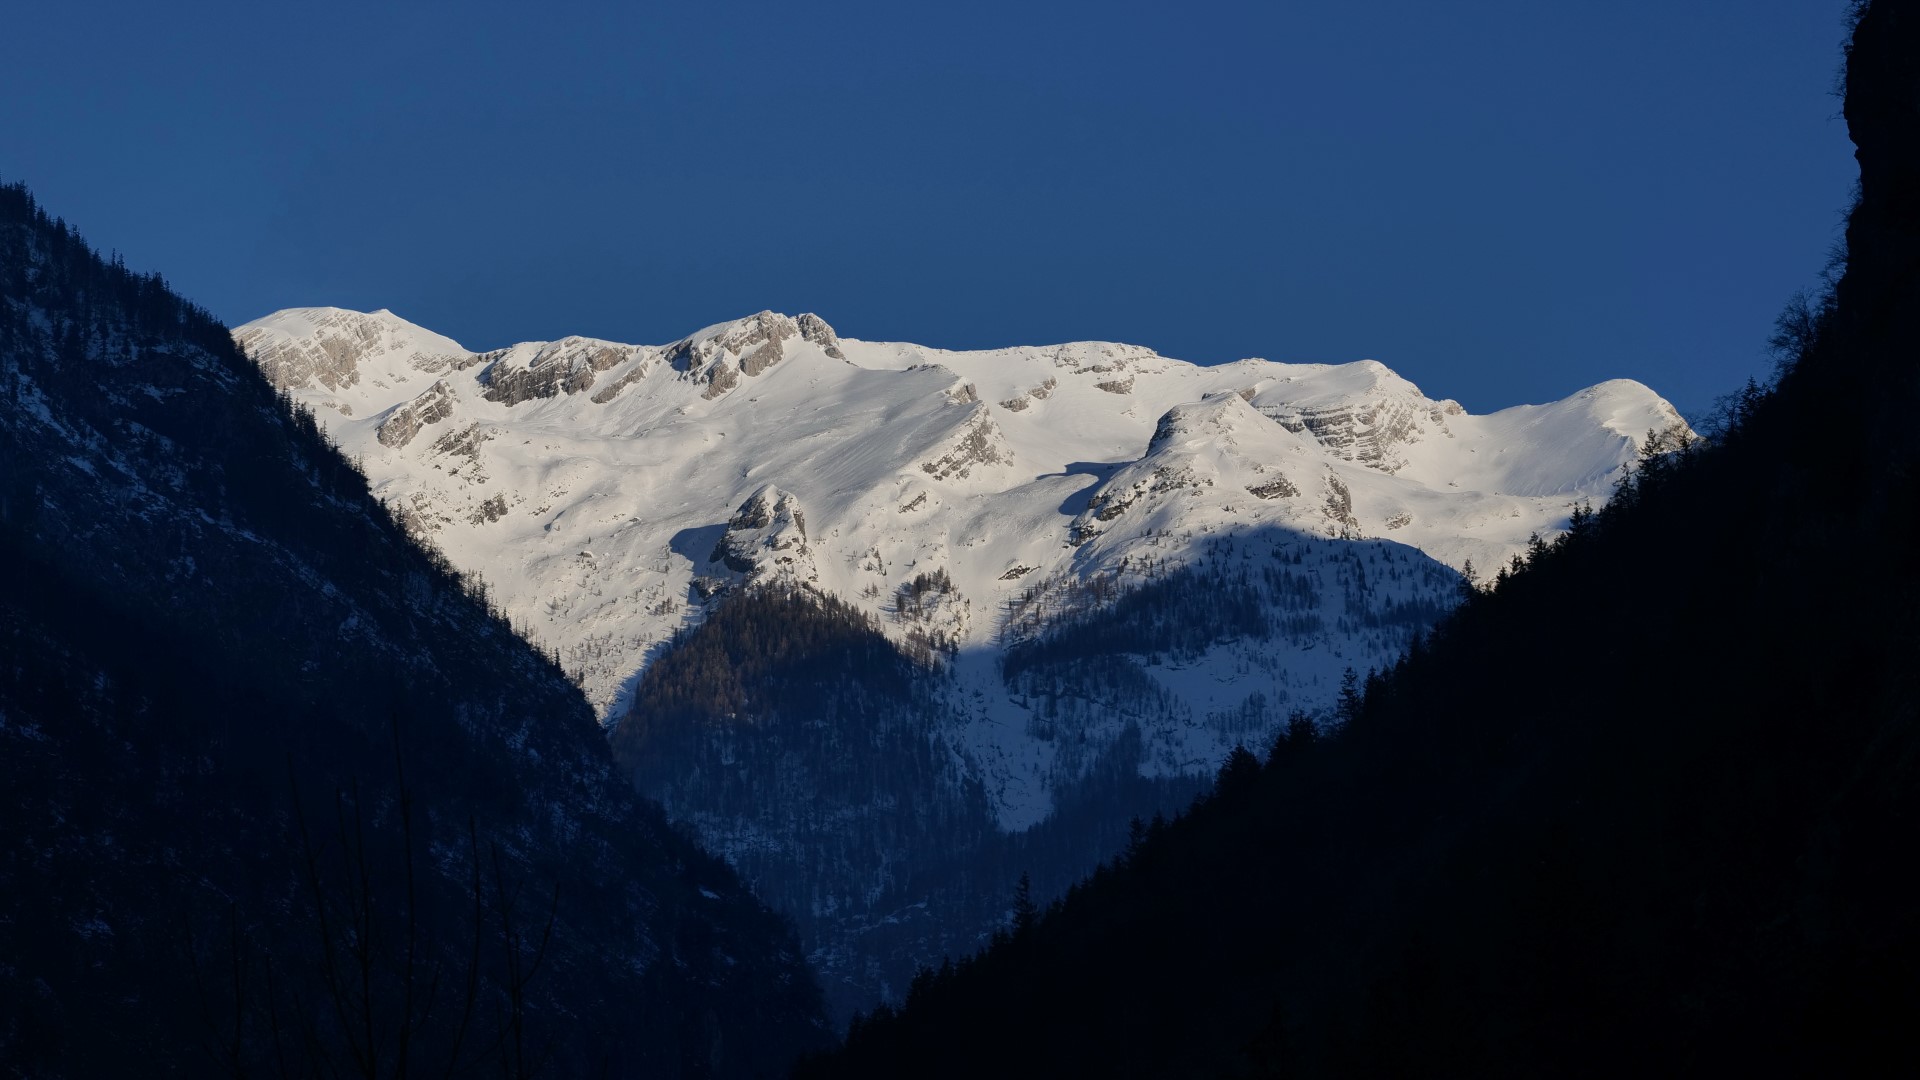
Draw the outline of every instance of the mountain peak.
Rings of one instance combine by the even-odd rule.
[[[793,340],[810,343],[831,358],[844,359],[837,336],[825,321],[808,312],[797,319],[767,309],[755,314],[728,322],[711,325],[665,347],[662,351],[672,368],[705,385],[704,398],[718,398],[739,384],[742,378],[755,378],[788,357]]]
[[[384,308],[369,314],[335,307],[286,308],[235,329],[235,342],[253,359],[276,387],[287,390],[323,389],[338,392],[361,382],[363,363],[371,361],[382,369],[374,378],[410,370],[435,375],[469,365],[473,355],[455,341],[410,323]]]
[[[1652,392],[1628,379],[1604,383],[1557,402],[1480,416],[1426,394],[1382,363],[1288,364],[1257,360],[1208,367],[1109,342],[967,351],[844,339],[819,315],[758,311],[653,347],[574,337],[433,359],[421,343],[451,341],[338,309],[296,309],[240,328],[241,345],[318,414],[347,452],[360,455],[376,488],[410,508],[457,565],[524,569],[489,577],[507,608],[552,638],[604,715],[614,709],[653,642],[702,619],[701,580],[737,581],[721,562],[781,567],[908,633],[891,603],[901,574],[948,573],[956,595],[983,612],[1050,575],[1106,572],[1130,555],[1177,563],[1217,532],[1258,528],[1318,537],[1380,537],[1409,544],[1445,563],[1503,564],[1532,534],[1562,529],[1571,501],[1601,502],[1646,431],[1678,415]],[[639,603],[603,601],[581,578],[580,550],[593,551],[598,576],[614,575]],[[994,620],[978,618],[964,644],[992,648]],[[631,645],[609,650],[594,642],[610,631]]]

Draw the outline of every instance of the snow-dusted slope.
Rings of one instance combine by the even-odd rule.
[[[278,384],[310,407],[408,523],[464,569],[480,572],[513,618],[558,652],[605,718],[618,716],[652,650],[699,615],[710,597],[743,580],[791,577],[869,608],[895,633],[952,646],[955,708],[974,718],[955,733],[955,751],[997,794],[1003,825],[1025,825],[1043,814],[1060,766],[996,671],[996,657],[1039,625],[1034,606],[1092,579],[1142,577],[1221,559],[1222,550],[1302,553],[1324,586],[1354,594],[1343,545],[1375,537],[1396,542],[1450,566],[1497,567],[1536,533],[1553,534],[1579,500],[1601,501],[1644,432],[1681,422],[1671,406],[1638,382],[1610,381],[1557,402],[1477,416],[1422,392],[1377,362],[1298,366],[1251,359],[1208,368],[1109,342],[965,352],[842,339],[818,316],[762,313],[655,347],[573,338],[477,354],[389,313],[295,308],[240,327],[236,339]],[[1330,698],[1340,668],[1384,661],[1390,643],[1335,626],[1286,646],[1216,650],[1193,671],[1153,670],[1199,732],[1204,718],[1277,685],[1282,699],[1313,706]],[[1210,768],[1234,739],[1224,730],[1162,738],[1148,768]],[[907,616],[896,598],[914,577],[939,571],[952,585]],[[1446,595],[1444,578],[1409,572],[1399,592],[1406,602]],[[1395,548],[1386,560],[1426,560]]]

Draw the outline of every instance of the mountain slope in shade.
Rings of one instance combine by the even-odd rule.
[[[759,313],[658,347],[571,338],[476,354],[394,315],[322,308],[286,310],[239,328],[235,337],[276,384],[310,407],[398,514],[463,569],[482,575],[518,626],[556,651],[608,723],[618,718],[651,656],[728,588],[771,577],[805,583],[867,610],[890,636],[976,657],[1000,655],[1035,625],[1009,613],[1103,576],[1131,581],[1203,561],[1232,536],[1391,540],[1451,567],[1503,565],[1535,533],[1553,535],[1580,501],[1600,502],[1645,432],[1681,422],[1670,406],[1637,382],[1606,382],[1562,401],[1479,416],[1434,399],[1378,363],[1295,365],[1253,360],[1206,368],[1110,342],[964,352],[842,338],[818,316]],[[1004,827],[1023,828],[1046,814],[1056,779],[996,678],[960,672],[961,697],[988,700],[987,723],[1014,732],[1010,741],[963,736]],[[1295,684],[1233,674],[1197,698],[1176,678],[1182,709],[1198,715],[1264,694],[1325,705],[1342,667],[1384,663],[1394,648],[1331,631]],[[731,525],[769,484],[803,525],[787,547],[754,546]],[[945,581],[937,609],[903,615],[901,591],[931,573]],[[1187,768],[1208,771],[1234,740],[1215,738],[1191,749],[1163,746]],[[1452,591],[1440,574],[1421,599],[1441,603]]]
[[[0,195],[0,575],[0,811],[8,823],[0,869],[0,1058],[31,1076],[188,1075],[291,1066],[317,1075],[370,1052],[356,1018],[367,1016],[381,1073],[504,1061],[507,1073],[765,1075],[823,1036],[819,997],[788,929],[747,894],[729,869],[668,827],[658,808],[634,798],[585,702],[554,663],[527,647],[450,566],[411,542],[312,423],[291,411],[218,324],[150,278],[105,263],[16,186]],[[351,387],[353,372],[322,352],[307,378]],[[457,374],[463,353],[421,362]],[[361,983],[358,942],[371,949]]]
[[[1787,362],[1775,389],[1742,394],[1715,445],[1648,460],[1622,496],[1492,591],[1469,599],[1417,650],[1372,685],[1336,737],[1290,732],[1265,760],[1237,754],[1192,813],[1144,835],[1051,910],[973,960],[919,979],[904,1006],[857,1027],[844,1051],[798,1072],[815,1077],[957,1076],[1903,1076],[1920,1070],[1912,1029],[1920,1007],[1920,682],[1920,567],[1914,543],[1920,512],[1920,126],[1920,4],[1875,0],[1855,8],[1844,107],[1861,172],[1842,275],[1829,295],[1789,309],[1779,328]]]

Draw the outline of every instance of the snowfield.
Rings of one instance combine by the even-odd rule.
[[[276,384],[311,409],[413,531],[488,583],[494,597],[534,640],[556,650],[605,721],[620,716],[651,656],[730,588],[755,580],[795,579],[869,609],[889,635],[945,651],[955,764],[986,784],[1003,827],[1020,828],[1046,816],[1050,792],[1073,772],[1026,695],[1000,673],[1006,649],[1043,631],[1088,581],[1143,582],[1182,568],[1287,567],[1261,594],[1270,604],[1283,586],[1319,615],[1263,641],[1221,641],[1201,656],[1136,658],[1168,698],[1146,725],[1145,773],[1211,771],[1234,742],[1262,740],[1288,708],[1324,706],[1346,668],[1386,663],[1405,640],[1360,617],[1395,604],[1445,604],[1468,559],[1486,576],[1538,534],[1552,536],[1583,499],[1599,506],[1646,431],[1683,422],[1672,407],[1641,383],[1611,380],[1555,402],[1477,416],[1433,398],[1377,362],[1303,366],[1254,359],[1203,367],[1135,346],[1097,342],[965,352],[841,338],[818,316],[760,313],[657,347],[570,337],[478,354],[389,313],[305,307],[240,326],[235,338]],[[909,605],[901,590],[941,571],[946,579]]]

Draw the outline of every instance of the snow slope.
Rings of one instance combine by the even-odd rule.
[[[1004,649],[1046,628],[1035,609],[1095,578],[1126,580],[1236,558],[1291,559],[1353,607],[1355,569],[1372,604],[1447,597],[1450,577],[1431,565],[1497,567],[1537,533],[1552,535],[1582,499],[1600,503],[1646,431],[1682,422],[1669,403],[1635,381],[1609,381],[1556,402],[1474,416],[1372,362],[1295,366],[1254,359],[1203,367],[1135,346],[1095,342],[963,352],[841,338],[818,316],[761,313],[654,347],[571,337],[477,354],[390,313],[313,308],[284,310],[237,329],[235,338],[276,383],[310,408],[410,527],[485,581],[515,621],[558,653],[606,720],[619,716],[651,654],[720,593],[747,580],[793,578],[867,607],[893,635],[950,650],[955,760],[988,784],[1004,827],[1021,827],[1045,816],[1049,790],[1072,771],[997,670]],[[1330,597],[1325,630],[1282,643],[1226,643],[1178,668],[1146,663],[1186,727],[1150,735],[1145,771],[1210,770],[1232,742],[1259,736],[1207,718],[1234,713],[1257,691],[1310,708],[1330,700],[1342,668],[1387,661],[1399,640],[1360,632]],[[952,584],[908,614],[897,598],[915,577],[942,570]]]

